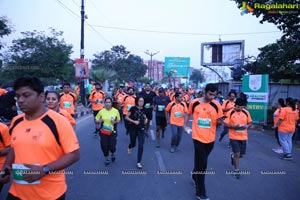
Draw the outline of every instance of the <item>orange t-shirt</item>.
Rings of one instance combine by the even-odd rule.
[[[74,128],[76,124],[75,119],[71,116],[70,112],[69,114],[66,110],[60,108],[59,110],[59,114],[60,114],[67,118],[73,128]]]
[[[217,123],[217,119],[223,116],[223,112],[220,103],[214,100],[210,102],[206,103],[202,102],[199,101],[199,98],[192,100],[189,106],[189,110],[188,113],[189,115],[193,114],[192,131],[192,138],[199,141],[203,143],[210,143],[215,141]]]
[[[230,109],[234,108],[235,104],[235,102],[230,100],[225,100],[222,105],[222,109],[224,110],[225,109]],[[225,116],[228,111],[226,112],[225,110],[224,114]]]
[[[223,121],[226,123],[230,125],[242,125],[244,126],[249,124],[252,123],[252,119],[250,114],[246,109],[242,109],[244,110],[238,112],[233,109],[229,111],[228,112],[227,118]],[[248,134],[247,129],[240,130],[236,130],[231,128],[229,130],[229,138],[235,140],[247,140],[248,138]]]
[[[122,92],[123,93],[117,92],[114,97],[115,101],[116,101],[120,104],[118,105],[123,105],[123,102],[126,95],[126,93]]]
[[[123,110],[123,115],[127,115],[128,112],[132,106],[135,106],[135,98],[136,98],[133,94],[132,96],[128,95],[124,97],[124,103],[123,101],[124,105]]]
[[[0,88],[0,96],[7,93],[8,91],[6,89]]]
[[[67,154],[79,149],[79,144],[73,128],[65,117],[50,109],[38,119],[27,121],[24,114],[17,115],[12,121],[10,129],[11,135],[11,146],[14,150],[15,158],[14,163],[19,164],[31,164],[46,165],[59,159],[66,154]],[[30,185],[22,184],[18,184],[13,181],[9,191],[13,195],[21,199],[36,199],[43,200],[56,199],[66,192],[67,187],[64,173],[62,172],[61,173],[49,174],[41,178],[40,184],[34,184]],[[59,141],[61,145],[59,145],[54,135],[55,129],[59,137]]]
[[[10,146],[11,142],[10,143],[11,138],[9,133],[9,129],[5,124],[1,123],[0,124],[0,151]],[[2,169],[6,159],[6,155],[4,156],[0,156],[0,170]]]
[[[281,112],[281,108],[277,108],[274,113],[273,116],[274,127],[276,125],[279,119],[279,115]]]
[[[92,101],[96,101],[96,103],[92,102],[92,110],[97,111],[101,110],[103,107],[103,102],[105,98],[106,94],[102,91],[97,92],[96,90],[96,92],[92,92],[89,97],[89,100]]]
[[[281,109],[281,114],[280,112],[279,119],[283,120],[282,121],[282,122],[278,127],[278,131],[283,132],[290,133],[295,131],[295,127],[296,123],[299,118],[299,115],[297,110],[295,108],[294,112],[291,107],[285,107]]]
[[[69,93],[61,93],[60,96],[60,108],[64,109],[65,110],[71,114],[74,114],[75,112],[75,106],[76,98],[77,98],[75,94],[71,92]]]
[[[178,126],[183,126],[184,124],[184,122],[185,116],[187,112],[187,108],[185,103],[183,102],[179,103],[172,101],[174,102],[170,102],[165,109],[165,111],[170,112],[170,124],[172,124]]]

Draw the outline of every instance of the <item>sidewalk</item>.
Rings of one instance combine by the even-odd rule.
[[[76,113],[74,114],[74,118],[76,119],[78,118],[92,113],[92,110],[86,107],[81,104],[80,104],[78,105],[77,106]]]

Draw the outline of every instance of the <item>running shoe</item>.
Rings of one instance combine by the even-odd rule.
[[[107,166],[111,163],[110,162],[107,158],[104,164]]]
[[[129,154],[131,154],[131,149],[129,147],[127,150],[128,155]]]
[[[234,161],[233,157],[234,159],[234,154],[232,152],[230,153],[231,165],[234,165]]]
[[[116,158],[114,154],[111,154],[111,160],[113,163],[116,159]]]
[[[173,153],[175,152],[175,147],[171,147],[170,152]]]
[[[196,200],[209,200],[209,198],[205,195],[199,195],[201,196],[196,196]]]
[[[293,159],[291,155],[283,154],[280,158],[280,159],[287,160],[293,160]]]
[[[138,169],[142,169],[142,167],[141,163],[137,163],[137,167]]]

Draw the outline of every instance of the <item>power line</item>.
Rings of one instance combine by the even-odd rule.
[[[144,32],[153,33],[164,34],[168,34],[185,35],[197,35],[208,36],[233,35],[255,35],[260,34],[277,33],[281,31],[274,31],[256,32],[236,33],[222,33],[224,34],[216,33],[204,33],[186,32],[181,32],[163,31],[153,30],[143,29],[125,28],[109,26],[96,25],[92,25],[92,26],[97,27],[109,29],[114,29],[126,31]]]
[[[88,26],[92,30],[96,33],[105,41],[112,46],[115,46],[107,39],[97,30],[91,25],[85,21],[85,22]],[[80,19],[81,17],[71,9],[60,1],[61,0],[56,0],[63,8],[70,12],[74,15]]]

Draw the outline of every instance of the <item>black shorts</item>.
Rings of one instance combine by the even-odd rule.
[[[230,144],[232,148],[232,151],[235,153],[239,153],[243,155],[246,153],[247,141],[248,140],[234,140],[230,139]]]
[[[152,120],[153,116],[152,112],[153,112],[152,108],[148,108],[147,110],[146,108],[145,114],[148,120]]]
[[[161,128],[165,128],[167,126],[167,122],[165,117],[160,116],[156,116],[155,118],[156,122],[156,126],[160,126]]]

